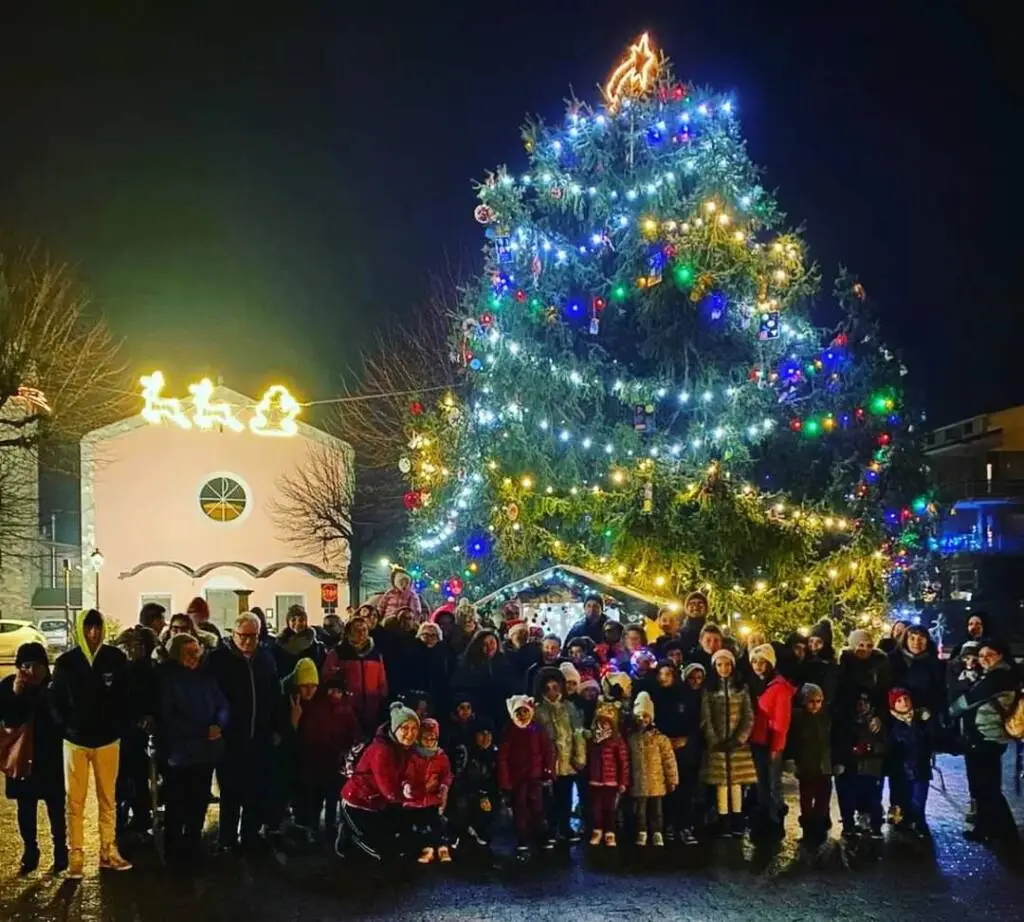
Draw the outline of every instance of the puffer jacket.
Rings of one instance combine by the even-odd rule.
[[[162,758],[173,767],[215,764],[223,758],[225,744],[223,739],[209,740],[210,726],[219,726],[223,731],[229,724],[229,705],[214,676],[202,669],[192,670],[170,659],[157,667],[160,692],[160,716],[158,746]]]
[[[714,785],[747,785],[756,783],[757,777],[749,742],[754,720],[749,694],[744,687],[735,687],[727,680],[723,680],[706,689],[703,696],[701,725],[707,745],[702,774],[703,783]]]
[[[377,811],[401,804],[403,800],[403,784],[411,749],[401,746],[391,736],[386,723],[380,727],[371,743],[367,746],[360,757],[355,770],[342,789],[342,798],[348,804],[359,809]]]
[[[632,733],[629,738],[630,761],[632,778],[631,793],[633,797],[662,797],[678,786],[679,782],[678,766],[671,743],[667,737],[653,726]]]
[[[796,690],[794,686],[782,676],[777,674],[770,681],[764,691],[759,697],[754,712],[753,726],[750,737],[751,744],[768,747],[772,753],[782,753],[785,749],[793,711],[793,700]]]
[[[510,721],[505,726],[498,749],[497,767],[498,783],[501,790],[510,791],[527,782],[553,781],[555,769],[555,753],[547,732],[535,721],[523,729]]]
[[[934,737],[938,724],[938,718],[930,714],[927,720],[922,719],[919,708],[909,722],[902,720],[891,714],[889,721],[889,749],[887,759],[887,774],[892,777],[901,777],[910,781],[930,781],[932,776],[931,759],[934,748]]]
[[[411,609],[417,622],[422,621],[422,607],[419,597],[410,585],[407,589],[403,590],[393,586],[377,600],[377,608],[380,614],[380,622],[406,608]]]
[[[409,755],[404,774],[404,784],[408,785],[407,792],[411,795],[403,800],[403,807],[416,809],[442,806],[445,791],[451,788],[453,779],[452,769],[448,757],[442,749],[438,748],[431,754],[424,753],[417,747],[413,747]]]
[[[812,714],[801,708],[794,713],[790,730],[790,751],[796,767],[797,778],[809,778],[826,777],[832,775],[832,761],[831,754],[832,720],[829,711],[824,706],[818,713]]]
[[[588,781],[591,786],[624,788],[628,790],[630,782],[630,766],[629,749],[620,734],[616,733],[601,740],[591,739],[588,744]]]
[[[949,709],[952,717],[961,719],[964,738],[967,745],[973,748],[987,743],[1004,744],[1010,740],[1005,732],[1003,715],[1012,707],[1017,697],[1018,681],[1012,665],[1004,660],[985,672],[971,688],[956,698]]]
[[[579,711],[572,703],[563,700],[553,703],[542,699],[536,708],[536,720],[547,734],[554,748],[555,754],[555,773],[559,777],[574,775],[586,765],[586,754],[582,718]]]
[[[389,687],[383,659],[370,639],[364,649],[360,651],[347,641],[340,644],[326,656],[322,673],[322,685],[340,688],[348,693],[365,736],[369,736],[378,725],[388,694]]]

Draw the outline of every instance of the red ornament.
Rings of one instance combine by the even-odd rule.
[[[481,315],[479,321],[480,327],[485,331],[490,329],[494,323],[494,316],[488,311]]]
[[[599,313],[605,309],[607,305],[606,301],[603,297],[597,296],[592,299],[592,307],[595,313]]]
[[[520,303],[525,302],[527,298],[527,294],[521,289],[517,289],[514,296],[516,301]]]
[[[748,380],[755,382],[760,380],[762,374],[761,369],[757,366],[753,366],[748,374]]]
[[[422,503],[422,496],[420,491],[405,491],[403,498],[404,505],[407,510],[412,511],[421,507]]]
[[[410,406],[410,411],[412,415],[417,416],[421,415],[425,409],[423,404],[418,401],[414,401]]]
[[[855,408],[855,415],[858,420],[863,420],[865,416],[865,410],[861,407]]]
[[[792,418],[789,424],[791,430],[795,432],[801,431],[802,427],[802,421],[798,418]]]
[[[888,446],[892,441],[892,437],[888,432],[883,432],[878,436],[877,441],[880,446]]]
[[[491,206],[484,204],[479,204],[474,210],[474,217],[477,222],[483,224],[490,224],[496,219],[497,215],[496,211]]]
[[[833,344],[839,347],[845,347],[848,343],[848,337],[846,333],[840,333],[833,339]]]

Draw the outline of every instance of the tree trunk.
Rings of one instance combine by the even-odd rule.
[[[363,547],[350,541],[350,557],[347,575],[350,604],[354,611],[361,602],[361,578],[363,570]]]

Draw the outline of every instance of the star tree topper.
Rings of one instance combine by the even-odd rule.
[[[636,41],[613,71],[602,90],[608,109],[612,111],[616,110],[624,98],[640,98],[652,92],[661,67],[661,56],[654,47],[648,33],[644,32]]]

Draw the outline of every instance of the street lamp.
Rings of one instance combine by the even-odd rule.
[[[95,572],[95,606],[99,610],[100,600],[100,570],[104,563],[104,557],[97,547],[90,556],[90,559]]]

